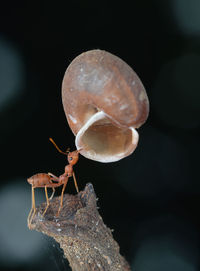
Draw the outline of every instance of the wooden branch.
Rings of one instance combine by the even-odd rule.
[[[102,218],[98,212],[96,203],[97,199],[92,184],[88,183],[85,188],[85,189],[76,195],[70,195],[68,194],[64,195],[63,206],[59,217],[55,217],[60,203],[60,197],[57,197],[52,200],[48,209],[44,217],[42,215],[46,205],[45,203],[41,204],[37,210],[29,229],[34,229],[54,238],[60,245],[64,252],[65,257],[67,258],[73,271],[131,271],[130,267],[126,260],[119,254],[119,247],[117,243],[113,238],[111,231],[103,222]]]

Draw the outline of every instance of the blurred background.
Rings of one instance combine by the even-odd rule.
[[[8,270],[70,270],[59,246],[51,239],[39,233],[27,229],[26,221],[31,205],[31,187],[25,180],[37,172],[52,172],[56,175],[62,174],[67,158],[58,153],[48,139],[51,136],[62,149],[75,148],[74,137],[67,123],[61,102],[61,84],[65,70],[72,60],[82,52],[92,49],[104,49],[120,57],[134,69],[143,82],[150,100],[150,115],[148,121],[139,129],[140,139],[137,149],[131,156],[115,163],[103,164],[81,157],[79,162],[75,167],[79,188],[83,189],[87,182],[93,183],[99,202],[100,212],[106,225],[114,230],[114,237],[119,243],[121,252],[131,264],[132,270],[143,271],[175,270],[188,271],[200,270],[199,245],[200,222],[199,217],[200,195],[199,160],[200,146],[199,142],[200,130],[200,0],[170,0],[166,1],[152,0],[116,1],[78,1],[40,1],[37,5],[36,1],[5,1],[0,7],[0,138],[1,160],[0,197],[0,269]],[[46,201],[43,189],[36,189],[36,204]],[[76,194],[72,180],[68,186],[68,192]],[[58,196],[61,191],[57,189]]]

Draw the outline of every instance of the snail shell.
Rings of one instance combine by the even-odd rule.
[[[72,61],[65,73],[62,85],[62,98],[64,109],[69,125],[76,136],[75,144],[77,148],[83,156],[96,161],[105,162],[113,162],[121,159],[131,154],[137,146],[139,137],[135,128],[139,128],[147,119],[149,111],[149,104],[145,89],[139,78],[133,70],[122,60],[113,54],[100,50],[92,50],[81,54]]]

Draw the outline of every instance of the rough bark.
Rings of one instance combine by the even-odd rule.
[[[44,203],[39,206],[30,226],[30,229],[34,229],[54,238],[60,245],[64,252],[65,257],[67,258],[73,271],[130,271],[130,267],[126,260],[119,254],[119,247],[117,243],[113,238],[111,231],[103,222],[102,218],[98,212],[96,202],[96,196],[92,184],[87,184],[84,190],[76,195],[70,195],[68,194],[64,195],[63,206],[59,217],[55,217],[60,203],[60,197],[57,197],[52,200],[48,209],[44,217],[42,215],[45,207]]]

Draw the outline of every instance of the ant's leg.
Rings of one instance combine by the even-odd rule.
[[[52,173],[48,173],[48,175],[53,179],[51,180],[59,182],[59,178],[53,174]]]
[[[53,197],[55,192],[55,187],[61,186],[63,184],[57,183],[52,183],[48,185],[46,185],[47,189],[48,187],[52,188],[53,191],[51,196],[50,196],[49,200],[52,200]]]
[[[50,200],[52,200],[53,197],[55,192],[55,188],[53,186],[52,189],[53,191],[49,199]]]
[[[28,216],[28,223],[29,229],[31,224],[31,223],[36,211],[35,203],[35,199],[34,188],[32,185],[32,207]],[[33,214],[32,212],[33,210]]]
[[[68,181],[68,177],[65,183],[64,183],[61,195],[60,204],[60,206],[57,213],[57,215],[58,217],[63,206],[63,199],[64,191],[66,187]]]
[[[53,174],[52,173],[48,173],[48,174],[51,178],[51,181],[50,181],[53,185],[52,180],[55,181],[59,182],[59,178]],[[52,194],[49,199],[52,200],[53,197],[55,192],[55,188],[53,186],[52,189],[53,190]]]
[[[45,187],[50,188],[54,189],[52,188],[57,187],[58,187],[62,185],[62,183],[50,183],[52,184],[45,185]]]
[[[45,186],[45,193],[47,204],[47,205],[42,215],[43,215],[43,217],[46,212],[49,206],[49,200],[47,190],[47,186]]]
[[[53,197],[55,192],[55,188],[53,186],[52,189],[53,190],[51,195],[49,199],[51,201]],[[53,184],[52,179],[50,181],[51,184]]]
[[[27,219],[28,225],[28,227],[31,223],[30,222],[30,217],[32,213],[33,209],[33,198],[32,201],[32,206]],[[33,189],[33,188],[32,187],[32,189]]]
[[[73,171],[73,176],[74,182],[76,189],[77,193],[79,193],[79,191],[76,179],[75,174]]]

